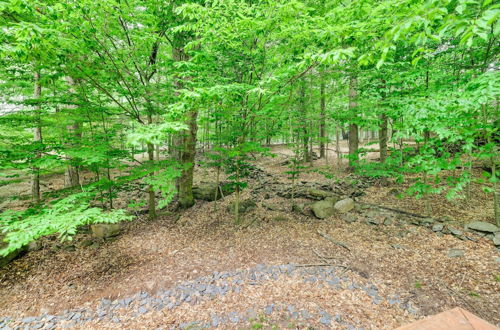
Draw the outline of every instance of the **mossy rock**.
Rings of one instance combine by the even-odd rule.
[[[214,182],[206,182],[192,187],[192,191],[194,199],[209,201],[214,201],[222,198],[233,193],[234,189],[228,184],[219,184],[220,189],[221,190],[217,191],[218,185]],[[220,193],[222,189],[222,194]]]
[[[5,266],[15,259],[23,255],[27,252],[27,248],[26,246],[11,252],[5,256],[0,256],[0,268],[4,267]],[[5,235],[0,235],[0,250],[4,249],[8,245],[4,240]]]

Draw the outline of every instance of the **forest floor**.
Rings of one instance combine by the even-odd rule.
[[[424,215],[424,201],[408,197],[395,197],[408,184],[385,183],[361,178],[336,169],[333,153],[328,165],[321,159],[314,162],[314,170],[300,175],[301,184],[334,184],[341,181],[348,191],[351,185],[363,193],[356,199],[355,222],[347,222],[344,216],[336,215],[320,220],[305,213],[292,212],[292,201],[276,192],[259,178],[251,179],[241,197],[255,200],[257,207],[244,215],[242,223],[237,226],[227,208],[235,194],[216,202],[197,201],[194,207],[180,214],[166,212],[154,221],[148,221],[145,216],[126,224],[124,232],[115,239],[88,246],[89,233],[79,233],[73,242],[63,244],[51,237],[42,240],[42,249],[27,254],[0,270],[0,326],[28,325],[32,327],[123,328],[196,328],[205,326],[227,328],[307,328],[394,328],[459,305],[495,325],[500,325],[500,255],[489,239],[477,237],[462,240],[452,235],[440,235],[423,226],[415,226],[408,215],[363,205],[371,204]],[[473,220],[492,221],[492,202],[479,186],[473,185],[470,199],[453,202],[438,194],[430,200],[433,219],[443,219],[457,226]],[[272,151],[278,156],[254,161],[268,180],[289,184],[284,163],[290,151],[277,145]],[[390,219],[386,224],[374,225],[362,220],[368,210]],[[210,181],[214,178],[213,170],[197,167],[195,182]],[[322,170],[334,173],[335,179],[325,179]],[[343,243],[343,247],[325,239],[325,235]],[[454,257],[453,251],[463,251]]]

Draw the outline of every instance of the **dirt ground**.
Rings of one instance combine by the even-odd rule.
[[[329,293],[317,287],[300,286],[292,281],[276,286],[264,286],[258,293],[231,296],[216,306],[205,305],[185,306],[171,314],[153,313],[130,319],[119,327],[130,328],[152,328],[165,324],[165,318],[176,321],[189,320],[192,315],[202,315],[211,309],[229,310],[249,304],[264,306],[270,299],[300,304],[306,302],[332,309],[341,309],[370,328],[394,328],[422,317],[460,306],[496,325],[500,325],[500,254],[488,239],[480,238],[476,241],[460,240],[450,235],[438,236],[427,228],[397,223],[381,226],[375,226],[361,222],[348,223],[337,215],[321,220],[291,212],[291,200],[276,196],[258,202],[258,208],[245,215],[242,225],[236,225],[226,208],[235,196],[231,195],[216,203],[199,201],[195,206],[180,215],[167,213],[152,221],[140,218],[126,225],[125,232],[113,241],[102,242],[98,248],[84,247],[80,244],[90,236],[84,233],[77,235],[74,242],[62,244],[52,238],[42,239],[43,248],[19,258],[0,271],[0,316],[20,317],[84,306],[95,307],[102,298],[116,299],[141,291],[149,292],[213,272],[249,268],[259,264],[276,265],[290,263],[304,264],[322,262],[317,254],[330,256],[330,263],[347,266],[346,274],[361,281],[374,283],[386,294],[402,294],[417,308],[416,316],[381,307],[375,311],[364,307],[360,297]],[[433,218],[448,218],[461,223],[473,220],[492,221],[492,201],[478,186],[473,186],[471,195],[467,200],[448,201],[444,195],[434,196],[430,201]],[[396,197],[395,190],[402,191],[407,184],[398,185],[391,182],[386,185],[371,185],[356,202],[370,203],[421,214],[425,213],[423,200]],[[288,167],[281,165],[289,151],[282,147],[274,147],[272,151],[279,156],[256,161],[256,165],[285,183]],[[336,167],[336,161],[331,151],[328,164],[321,159],[314,162],[315,169],[326,169],[334,173],[336,179],[349,180],[349,175]],[[315,170],[299,176],[303,182],[331,182]],[[197,168],[195,181],[210,181],[214,175],[209,169]],[[326,233],[348,246],[350,251],[323,239],[317,231]],[[463,249],[466,254],[458,259],[446,256],[450,249]],[[252,180],[242,198],[250,198]],[[94,327],[116,327],[102,324]]]

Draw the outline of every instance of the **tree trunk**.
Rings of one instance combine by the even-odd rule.
[[[359,138],[358,135],[358,124],[352,121],[349,125],[349,166],[352,167],[357,163],[358,159]],[[349,107],[352,117],[357,118],[357,113],[356,109],[357,107],[357,78],[353,76],[350,78],[349,91]]]
[[[380,162],[383,163],[387,158],[387,154],[388,132],[388,120],[387,115],[384,113],[380,115],[379,141],[380,157]]]
[[[341,127],[341,130],[342,140],[347,140],[349,136],[348,132],[346,131],[344,127]]]
[[[68,188],[76,187],[80,186],[79,171],[78,167],[73,164],[71,158],[66,156],[66,160],[69,162],[66,168],[65,173],[65,187]],[[79,125],[76,121],[72,124],[67,126],[67,129],[69,137],[69,141],[67,144],[69,147],[77,141],[81,140],[81,133],[79,129]],[[70,87],[69,91],[73,94],[77,93],[73,87],[75,83],[71,76],[67,76],[66,80]],[[76,105],[72,104],[67,106],[67,109],[77,109]]]
[[[326,138],[325,130],[326,126],[325,120],[326,106],[325,84],[325,81],[323,77],[322,78],[320,88],[320,147],[320,158],[324,158],[326,154],[325,142]]]
[[[34,140],[33,140],[36,145],[36,153],[34,159],[35,162],[41,158],[41,154],[42,134],[40,112],[41,107],[37,103],[36,110],[36,125],[34,129]],[[40,190],[40,170],[38,166],[34,165],[32,168],[31,181],[31,190],[32,198],[35,203],[39,203],[41,199]],[[34,75],[34,98],[39,99],[41,96],[40,73],[36,72]]]
[[[155,146],[155,158],[158,163],[160,160],[160,145],[158,144],[156,145]]]
[[[178,182],[178,202],[180,208],[188,208],[194,205],[194,198],[192,193],[193,177],[196,152],[197,126],[197,117],[198,113],[196,110],[192,110],[187,113],[187,119],[188,131],[184,133],[180,160],[182,168],[181,176]]]
[[[181,175],[177,181],[177,199],[179,207],[183,209],[191,207],[194,203],[194,198],[192,193],[193,175],[195,162],[197,135],[198,126],[197,123],[197,118],[198,114],[197,110],[191,109],[186,114],[186,123],[189,130],[180,132],[176,145],[180,147],[178,151],[178,158],[181,168]],[[186,61],[189,59],[188,55],[184,52],[183,45],[183,40],[181,36],[176,36],[175,44],[176,44],[172,51],[173,61]],[[175,85],[176,89],[183,89],[183,83],[181,78],[177,77],[175,80]]]
[[[302,136],[303,158],[303,162],[310,162],[309,143],[309,138],[307,120],[307,113],[305,96],[306,90],[306,86],[305,79],[303,79],[300,88],[300,109],[302,116],[300,125],[302,130]]]
[[[148,185],[148,201],[149,219],[152,220],[157,218],[156,210],[155,193],[152,185]],[[151,143],[147,143],[147,146],[148,160],[151,166],[154,164],[154,145]],[[148,114],[148,125],[151,125],[153,121],[152,117],[152,113]],[[153,177],[155,175],[153,171],[151,171],[150,176]]]

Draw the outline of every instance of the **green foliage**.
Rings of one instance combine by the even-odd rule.
[[[493,1],[485,0],[291,1],[248,1],[240,0],[200,1],[83,0],[79,1],[0,0],[0,167],[3,186],[9,179],[70,169],[93,174],[91,181],[72,188],[91,188],[103,206],[112,207],[113,201],[128,184],[137,181],[149,191],[161,192],[162,200],[149,207],[165,207],[175,195],[174,180],[191,171],[195,163],[182,159],[190,145],[185,143],[185,136],[191,134],[210,149],[206,165],[226,171],[233,186],[238,192],[245,187],[253,158],[269,154],[260,145],[275,142],[291,146],[295,154],[286,174],[295,182],[305,166],[312,147],[318,143],[331,141],[331,133],[357,124],[362,130],[377,131],[386,117],[389,128],[389,155],[384,162],[366,161],[369,150],[353,150],[349,159],[352,168],[361,175],[402,181],[406,174],[418,178],[405,193],[419,198],[446,192],[448,198],[462,198],[473,180],[472,166],[480,161],[492,169],[498,167],[499,139],[498,102],[500,75],[497,69],[500,6]],[[1,214],[9,226],[26,224],[26,237],[16,240],[24,244],[38,235],[30,232],[43,233],[57,227],[69,235],[72,229],[64,230],[64,207],[73,217],[69,224],[99,217],[102,212],[89,206],[94,197],[81,197],[86,203],[45,205],[43,199],[40,209]],[[492,170],[477,182],[497,200],[497,171]],[[185,123],[194,112],[201,130]],[[162,161],[154,159],[151,150],[160,146]],[[37,127],[42,133],[42,139],[34,142],[33,131]],[[17,109],[8,114],[2,110],[4,106]],[[21,236],[20,230],[14,230],[8,234]],[[327,134],[319,137],[320,125]],[[33,91],[35,85],[41,89],[41,95]]]
[[[0,255],[4,256],[26,245],[30,242],[44,236],[51,235],[57,233],[61,240],[71,240],[71,237],[76,234],[79,226],[97,223],[115,223],[126,220],[130,220],[133,218],[126,214],[124,210],[115,210],[106,212],[99,208],[91,206],[91,201],[95,196],[95,192],[87,191],[75,194],[56,201],[49,207],[41,209],[28,209],[24,211],[8,211],[0,214],[0,229],[5,235],[4,241],[8,243],[6,247],[0,251]]]

